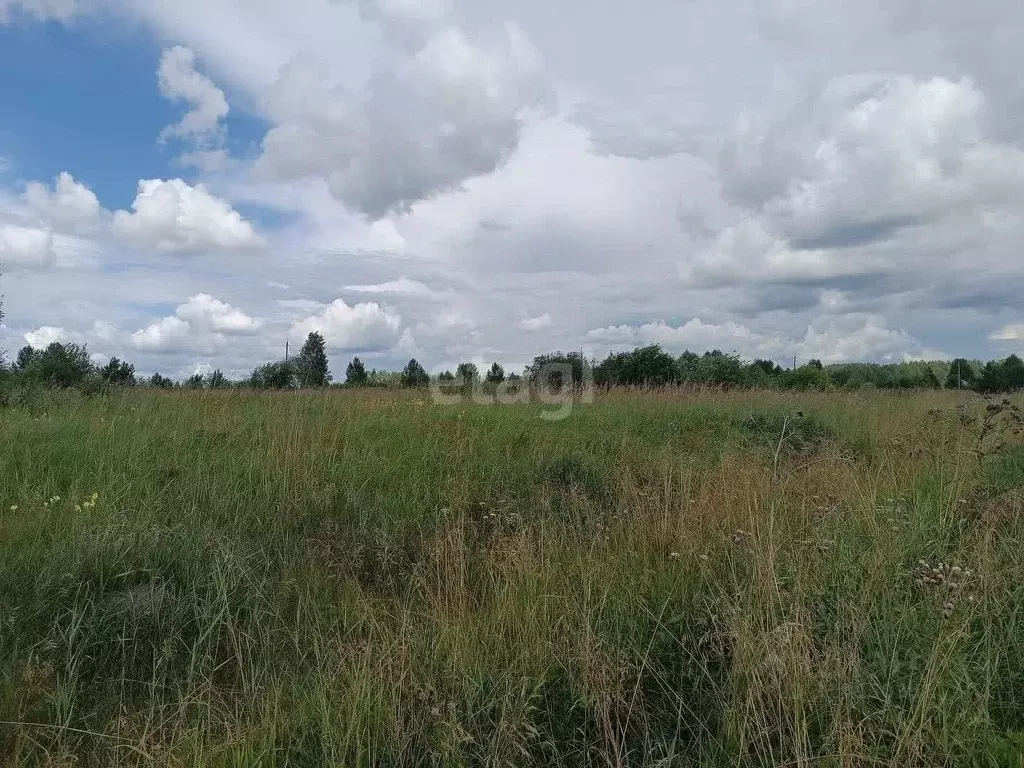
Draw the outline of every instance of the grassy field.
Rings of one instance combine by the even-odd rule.
[[[543,406],[437,406],[424,395],[337,392],[285,394],[136,392],[90,399],[69,395],[0,412],[0,766],[1021,766],[1024,729],[1024,455],[1011,408],[946,392],[926,395],[731,393],[608,394],[555,423],[538,418]]]

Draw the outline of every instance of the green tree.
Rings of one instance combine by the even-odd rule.
[[[296,366],[290,361],[279,361],[258,366],[252,373],[247,383],[251,387],[258,389],[293,389],[297,387],[299,381]]]
[[[1016,391],[1024,389],[1024,362],[1017,354],[1012,354],[1002,363],[1004,380],[1007,386],[1007,391]]]
[[[15,370],[24,371],[29,367],[36,353],[33,347],[26,345],[19,350],[14,366]]]
[[[163,376],[158,372],[154,372],[154,373],[149,380],[149,386],[154,388],[165,389],[170,389],[174,388],[175,384],[173,380]]]
[[[822,369],[810,364],[806,364],[795,369],[787,370],[782,373],[779,378],[779,385],[785,389],[812,390],[826,390],[832,382],[830,376]]]
[[[226,377],[219,368],[211,373],[208,379],[207,386],[211,389],[220,389],[229,387],[229,383]]]
[[[557,389],[566,385],[577,387],[581,386],[587,375],[593,371],[590,361],[586,360],[580,352],[565,353],[557,351],[552,353],[536,356],[533,362],[526,370],[526,375],[532,383],[542,383],[547,386]],[[571,381],[564,380],[563,372],[571,372]]]
[[[429,385],[429,376],[421,364],[413,357],[402,371],[402,384],[406,387],[425,387]]]
[[[205,385],[205,378],[202,373],[197,372],[190,376],[185,382],[184,386],[189,389],[202,389]]]
[[[700,365],[701,358],[698,354],[686,349],[677,359],[676,364],[679,380],[686,382],[695,382],[700,381],[701,374]]]
[[[85,345],[54,342],[47,346],[45,350],[35,352],[27,370],[31,375],[35,376],[51,387],[62,388],[79,386],[93,370]]]
[[[485,382],[492,384],[500,384],[505,381],[506,377],[504,369],[499,363],[495,362],[492,365],[485,378]]]
[[[346,384],[355,387],[362,387],[367,385],[368,381],[368,375],[364,365],[358,357],[354,357],[348,365],[346,369]]]
[[[920,386],[929,389],[938,389],[942,387],[934,371],[931,367],[925,367],[922,371],[920,379]]]
[[[455,377],[463,384],[472,384],[479,378],[479,372],[477,366],[472,363],[465,362],[459,364],[456,370]]]
[[[945,381],[945,387],[949,389],[971,389],[975,386],[976,378],[974,367],[969,360],[962,358],[957,358],[951,362],[948,374]]]
[[[1021,358],[1014,354],[1002,361],[991,361],[986,364],[978,378],[976,387],[979,392],[988,393],[1001,393],[1017,391],[1024,388],[1024,362]]]
[[[106,365],[99,369],[99,374],[103,381],[110,385],[131,387],[136,385],[135,370],[135,366],[120,360],[116,357],[112,357]]]
[[[697,381],[713,384],[741,386],[746,383],[742,362],[738,355],[726,353],[719,350],[711,350],[700,357],[696,364]]]
[[[329,370],[324,337],[318,332],[310,332],[297,358],[296,363],[298,382],[301,387],[326,387],[331,379]]]

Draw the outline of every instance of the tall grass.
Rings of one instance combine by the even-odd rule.
[[[609,393],[560,422],[542,421],[539,406],[437,406],[417,395],[338,393],[273,395],[234,391],[49,398],[0,409],[0,764],[14,766],[691,766],[1021,765],[1024,727],[1024,450],[998,419],[989,432],[1006,432],[1002,447],[980,449],[983,402],[959,412],[951,395],[728,393]]]

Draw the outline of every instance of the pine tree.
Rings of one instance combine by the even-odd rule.
[[[487,374],[485,379],[487,383],[498,384],[505,382],[505,372],[503,368],[499,363],[494,362]]]
[[[405,387],[426,387],[429,383],[429,376],[421,364],[414,358],[408,363],[402,373],[402,382]]]
[[[297,358],[297,363],[299,382],[300,387],[324,387],[330,382],[330,377],[324,337],[319,332],[310,332]]]
[[[17,354],[15,365],[15,370],[23,371],[27,369],[36,355],[36,351],[31,345],[27,345],[22,347]]]
[[[116,357],[112,357],[105,367],[99,370],[100,377],[109,384],[120,386],[135,386],[136,382],[135,375],[135,367],[125,361],[121,361]]]
[[[346,385],[356,387],[366,386],[369,378],[364,365],[357,356],[348,365],[346,371]]]

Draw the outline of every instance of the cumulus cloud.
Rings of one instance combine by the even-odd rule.
[[[892,237],[900,228],[929,222],[963,205],[1010,202],[1024,190],[1024,152],[986,139],[984,121],[985,97],[969,79],[853,76],[834,79],[819,96],[775,120],[745,119],[722,153],[721,168],[725,192],[739,204],[762,214],[772,232],[789,240],[797,249],[838,248],[868,244]]]
[[[249,316],[242,311],[208,294],[197,294],[177,308],[174,315],[165,317],[132,334],[130,340],[136,348],[151,350],[179,350],[184,348],[207,349],[228,343],[229,337],[254,333],[261,327],[261,322]]]
[[[55,260],[53,236],[50,232],[42,229],[12,225],[2,225],[0,229],[0,264],[10,268],[44,268],[50,266]]]
[[[1018,77],[1024,4],[1010,0],[980,0],[974,4],[824,0],[646,1],[643,14],[626,14],[615,3],[404,0],[253,2],[240,18],[234,0],[187,0],[121,3],[83,2],[138,21],[159,39],[182,43],[163,58],[159,85],[185,116],[164,133],[184,144],[179,160],[213,176],[230,197],[284,212],[285,223],[267,215],[265,235],[275,242],[275,259],[225,255],[182,272],[169,260],[133,278],[116,269],[87,271],[84,244],[67,244],[67,225],[45,217],[23,197],[0,198],[0,228],[19,227],[21,260],[40,265],[54,249],[61,269],[35,278],[0,250],[9,319],[18,317],[17,335],[34,326],[76,328],[102,310],[123,328],[150,330],[154,346],[129,350],[141,370],[158,352],[161,368],[191,369],[190,352],[207,344],[220,364],[243,370],[267,358],[263,335],[281,340],[301,321],[328,315],[328,301],[344,295],[343,330],[368,298],[399,323],[380,323],[374,365],[400,365],[412,353],[426,365],[463,359],[526,360],[546,348],[661,342],[701,350],[713,346],[781,359],[926,356],[952,345],[958,355],[1004,354],[1016,324],[1024,277],[1018,250],[1024,232],[1023,87]],[[136,209],[99,217],[90,233],[165,252],[236,250],[259,236],[224,200],[217,215],[195,212],[196,186],[150,181],[168,201],[137,200]],[[239,304],[277,307],[245,344],[213,345],[184,315],[142,319],[139,304],[175,305],[201,285],[216,295],[226,279]],[[223,87],[270,126],[253,169],[225,151]],[[58,16],[60,2],[19,2]],[[273,286],[285,285],[290,304],[273,303]],[[97,308],[93,295],[132,297]],[[174,358],[160,346],[176,336],[182,351]],[[102,256],[119,259],[116,242]],[[58,199],[60,180],[46,194]]]
[[[659,321],[638,326],[624,325],[606,327],[592,330],[586,334],[586,341],[593,346],[605,345],[610,349],[623,349],[648,344],[658,344],[675,353],[685,350],[700,351],[715,349],[737,353],[749,359],[762,358],[784,361],[796,356],[804,359],[817,358],[827,363],[851,360],[896,360],[947,357],[943,352],[926,348],[903,330],[889,328],[883,317],[865,313],[851,313],[846,315],[818,317],[807,327],[802,337],[754,330],[745,325],[731,321],[718,324],[704,322],[698,316],[678,327]]]
[[[173,137],[197,141],[202,146],[220,141],[223,127],[221,122],[229,113],[229,106],[223,91],[215,85],[211,79],[196,70],[196,56],[192,50],[183,46],[174,46],[163,51],[158,71],[159,88],[163,96],[171,101],[185,101],[191,109],[178,123],[166,127],[161,134],[161,139]]]
[[[114,212],[113,225],[114,233],[130,242],[162,252],[173,253],[220,250],[239,250],[257,248],[263,244],[263,240],[250,223],[226,202],[214,196],[201,184],[194,187],[180,179],[164,180],[141,180],[138,185],[138,193],[132,206],[133,212],[119,211]]]
[[[377,69],[363,90],[355,93],[330,82],[331,71],[298,59],[289,63],[268,95],[266,107],[276,125],[267,133],[256,169],[266,177],[285,181],[311,177],[324,178],[336,199],[372,218],[380,218],[442,192],[457,188],[467,180],[493,171],[503,163],[518,144],[524,111],[543,105],[547,96],[539,55],[518,27],[509,23],[496,32],[475,39],[455,25],[440,29],[412,53],[395,51],[389,63]]]
[[[100,215],[101,207],[97,197],[87,186],[75,180],[73,176],[67,172],[62,172],[56,179],[52,190],[45,184],[38,182],[28,182],[22,197],[30,211],[44,221],[57,227],[71,229],[94,222]]]
[[[44,326],[32,331],[24,334],[24,338],[27,343],[34,348],[39,349],[47,348],[51,343],[60,342],[68,342],[73,340],[74,335],[63,327],[49,326]]]
[[[343,300],[337,299],[317,313],[295,322],[292,327],[292,335],[304,338],[311,332],[317,332],[323,335],[329,348],[341,351],[379,351],[392,347],[400,339],[401,316],[392,309],[374,302],[360,303],[350,306]]]

